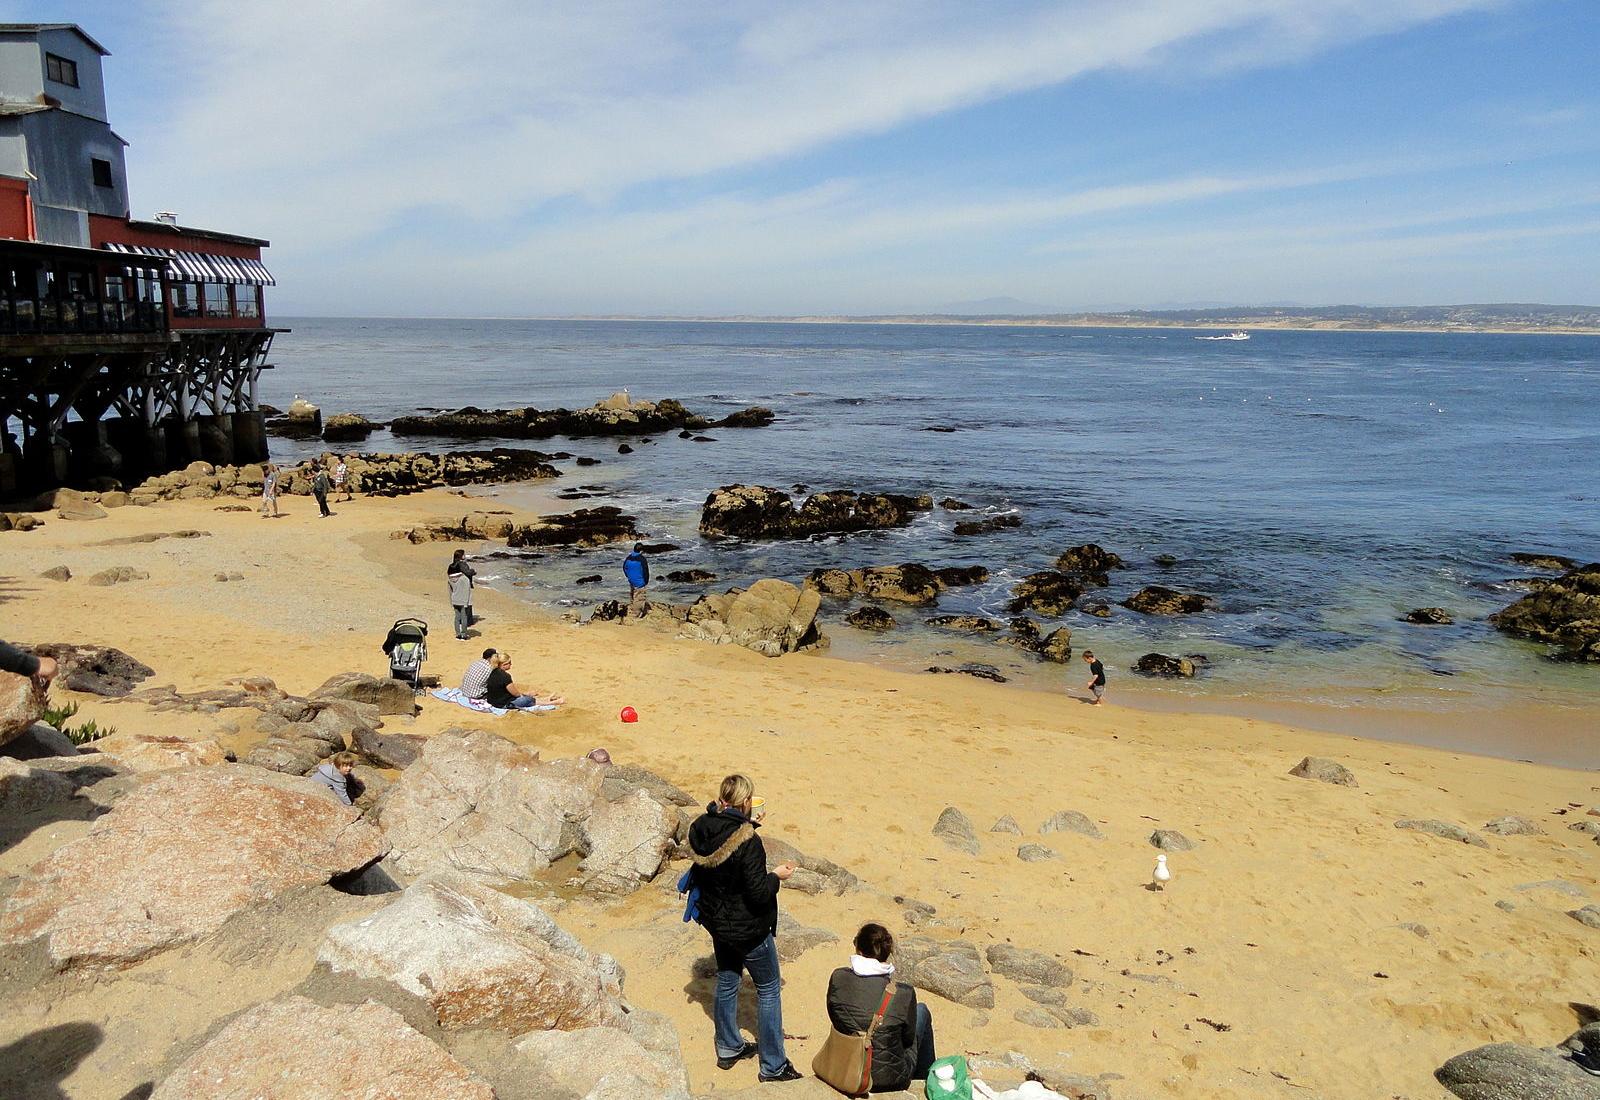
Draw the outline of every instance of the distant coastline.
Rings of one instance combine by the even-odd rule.
[[[1340,307],[1211,309],[1188,311],[1142,311],[1045,314],[959,314],[947,313],[855,315],[592,315],[540,318],[554,320],[641,322],[826,324],[1161,329],[1247,329],[1332,332],[1394,332],[1571,335],[1600,335],[1600,307],[1507,304],[1424,307]]]

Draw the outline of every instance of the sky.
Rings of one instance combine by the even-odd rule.
[[[103,2],[0,0],[0,21],[76,21],[112,52],[105,64],[111,123],[126,140],[133,215],[173,209],[186,224],[269,238],[273,314],[386,316],[781,315],[937,312],[1000,297],[1050,311],[1260,304],[1440,304],[1486,302],[1600,303],[1600,4],[1592,0],[1152,0],[791,2],[521,3],[420,0]]]

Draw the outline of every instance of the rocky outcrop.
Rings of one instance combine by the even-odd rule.
[[[41,522],[34,516],[24,512],[15,513],[9,512],[0,512],[0,532],[11,531],[26,532],[42,526]]]
[[[925,606],[936,602],[940,594],[948,588],[980,583],[988,577],[988,570],[981,566],[952,567],[937,570],[915,563],[904,563],[899,565],[873,566],[849,570],[833,568],[814,570],[807,578],[806,585],[832,597],[844,598],[860,596],[886,601]]]
[[[1194,662],[1185,657],[1158,653],[1149,653],[1140,657],[1133,667],[1135,672],[1146,676],[1170,678],[1194,678],[1196,670]]]
[[[1013,613],[1030,610],[1049,616],[1059,616],[1071,609],[1075,600],[1086,590],[1087,584],[1081,576],[1053,570],[1046,570],[1027,575],[1013,587],[1009,608]]]
[[[942,942],[921,935],[897,938],[895,957],[898,976],[920,990],[925,990],[958,1004],[974,1008],[994,1008],[993,985],[976,947],[965,940]]]
[[[1489,847],[1488,843],[1480,836],[1454,824],[1433,819],[1406,819],[1395,823],[1395,828],[1422,832],[1445,839],[1484,848]]]
[[[963,537],[980,535],[1013,528],[1018,528],[1023,524],[1020,514],[1009,512],[990,516],[982,520],[957,522],[954,527],[954,534]]]
[[[965,675],[998,683],[1006,683],[1010,679],[990,665],[973,662],[969,662],[956,667],[942,666],[930,666],[924,670],[930,674],[951,675]]]
[[[515,1068],[522,1079],[538,1081],[541,1095],[553,1097],[580,1097],[586,1100],[644,1100],[690,1100],[681,1052],[646,1049],[633,1032],[611,1027],[595,1027],[568,1031],[551,1030],[533,1033],[515,1041]],[[676,1047],[675,1028],[672,1045]]]
[[[394,1009],[375,1003],[326,1006],[297,995],[255,1006],[230,1022],[156,1087],[149,1100],[348,1100],[357,1096],[393,1100],[495,1100],[495,1090],[439,1046],[408,1025]]]
[[[1074,975],[1070,969],[1055,959],[1042,953],[1008,944],[989,945],[985,953],[989,965],[995,973],[1022,984],[1062,989],[1071,985]]]
[[[380,732],[364,725],[352,735],[348,748],[378,767],[397,770],[403,770],[418,761],[429,739],[418,735]]]
[[[585,854],[579,866],[585,888],[599,892],[621,894],[630,893],[655,877],[664,866],[678,827],[678,813],[670,803],[664,803],[644,789],[636,789],[613,799],[601,798],[596,801],[582,826],[581,849]]]
[[[1010,621],[1010,633],[999,641],[1005,644],[1034,654],[1042,659],[1058,663],[1069,662],[1073,654],[1071,630],[1065,627],[1056,628],[1047,635],[1043,633],[1037,622],[1025,616],[1020,616]]]
[[[115,811],[97,820],[86,836],[67,844],[29,869],[0,910],[0,943],[21,944],[43,937],[48,958],[56,968],[126,965],[170,947],[208,935],[234,913],[297,887],[318,884],[379,859],[387,849],[380,832],[324,789],[300,780],[236,764],[159,774],[117,803]]]
[[[938,837],[951,847],[976,856],[980,850],[975,829],[970,819],[956,807],[950,806],[943,810],[932,829],[932,834]]]
[[[845,617],[845,622],[858,629],[881,632],[893,629],[896,625],[896,621],[888,612],[873,606],[864,606],[852,612]]]
[[[154,675],[154,670],[120,650],[106,646],[54,642],[34,644],[22,647],[36,656],[47,656],[55,659],[60,667],[55,683],[70,690],[107,697],[120,697],[128,695],[138,683]]]
[[[150,573],[130,566],[123,565],[109,568],[98,572],[90,576],[87,580],[88,585],[100,587],[107,587],[119,584],[150,579]]]
[[[609,957],[592,955],[533,902],[511,897],[465,875],[442,871],[409,885],[394,902],[370,916],[329,928],[316,960],[337,974],[391,984],[427,1002],[443,1029],[489,1027],[514,1034],[522,1031],[623,1025],[625,1018],[620,971]]]
[[[1100,585],[1108,583],[1107,574],[1112,570],[1124,568],[1125,564],[1120,556],[1094,543],[1088,543],[1069,548],[1056,559],[1055,566],[1056,571],[1080,574]]]
[[[507,537],[507,545],[512,548],[559,546],[576,547],[592,547],[622,541],[632,541],[638,537],[634,517],[625,514],[616,506],[602,506],[578,510],[571,513],[542,516],[538,523],[516,527]]]
[[[908,526],[914,513],[931,509],[931,498],[879,493],[858,493],[845,490],[815,493],[797,507],[787,492],[763,486],[731,485],[714,490],[703,503],[699,532],[706,537],[756,539],[801,538],[828,533],[842,533]]]
[[[1537,823],[1527,818],[1514,815],[1509,815],[1487,822],[1482,831],[1496,835],[1507,836],[1530,835],[1545,835],[1545,830]]]
[[[1343,765],[1331,760],[1307,756],[1290,770],[1290,775],[1336,785],[1351,787],[1359,786],[1352,772]]]
[[[757,581],[744,591],[736,590],[723,594],[708,594],[686,609],[677,635],[716,644],[736,644],[770,657],[826,644],[816,621],[821,596],[811,587],[799,587],[784,581],[768,578]]]
[[[841,866],[825,858],[806,853],[778,837],[771,835],[763,837],[769,871],[784,862],[793,862],[797,869],[783,887],[812,895],[828,894],[839,895],[855,890],[861,885],[857,876]]]
[[[345,455],[351,490],[367,495],[397,496],[437,487],[551,478],[561,474],[550,462],[553,456],[526,449],[496,448],[488,450],[438,453],[365,453]],[[144,505],[170,499],[253,498],[261,494],[263,475],[259,465],[217,466],[198,461],[187,468],[147,479],[128,493],[130,504]],[[312,472],[310,461],[282,468],[277,485],[280,495],[309,495]]]
[[[1499,629],[1514,636],[1559,646],[1558,659],[1577,662],[1600,663],[1600,562],[1573,569],[1490,617],[1490,622]]]
[[[1124,606],[1148,615],[1167,616],[1196,613],[1210,609],[1216,605],[1211,597],[1202,594],[1181,592],[1158,585],[1151,585],[1140,590],[1123,602]]]
[[[1511,1043],[1489,1044],[1453,1057],[1435,1072],[1436,1080],[1462,1100],[1595,1100],[1600,1094],[1600,1023],[1589,1023],[1554,1048],[1537,1048]]]
[[[973,615],[947,615],[931,617],[928,621],[930,625],[953,631],[969,633],[994,633],[1000,629],[999,624],[985,617]]]
[[[365,441],[373,431],[382,426],[357,413],[343,413],[332,416],[324,422],[321,435],[325,442],[354,442]]]
[[[182,736],[120,731],[94,741],[93,746],[96,755],[106,757],[136,773],[160,771],[182,767],[208,767],[225,763],[228,757],[219,742],[211,738],[192,738]]]
[[[1510,554],[1510,561],[1529,568],[1555,572],[1569,571],[1576,567],[1577,563],[1574,559],[1559,555],[1535,552],[1518,552]]]
[[[1401,617],[1401,621],[1416,625],[1450,625],[1455,621],[1448,611],[1439,607],[1424,607],[1411,610]]]
[[[395,418],[389,429],[397,436],[419,435],[452,438],[544,439],[560,435],[573,438],[647,435],[665,431],[697,430],[709,427],[763,427],[774,421],[772,410],[753,406],[717,421],[689,412],[678,400],[636,401],[621,392],[590,407],[574,410],[559,408],[544,410],[532,407],[486,410],[470,407],[433,415],[417,415]]]

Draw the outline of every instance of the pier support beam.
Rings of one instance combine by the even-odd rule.
[[[234,425],[232,413],[196,417],[202,459],[215,465],[232,465],[234,461]]]
[[[72,476],[82,478],[119,475],[124,465],[122,453],[111,443],[106,420],[98,420],[91,422],[75,422],[64,425],[62,434],[70,441],[70,463]]]
[[[234,461],[239,464],[266,461],[269,455],[262,413],[254,411],[237,411],[232,416]]]

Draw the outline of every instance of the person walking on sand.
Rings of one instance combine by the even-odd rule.
[[[321,518],[327,518],[333,515],[328,506],[327,497],[330,487],[330,481],[326,468],[319,462],[313,466],[314,471],[311,481],[311,490],[319,506]]]
[[[454,615],[455,638],[465,640],[468,636],[467,632],[473,622],[472,594],[476,570],[467,562],[464,549],[456,549],[447,570],[447,582]]]
[[[353,501],[353,496],[350,489],[349,470],[345,457],[337,456],[337,461],[332,474],[332,486],[335,493],[344,492],[343,501]]]
[[[794,1080],[802,1077],[786,1056],[782,1018],[779,958],[775,937],[778,919],[777,895],[782,883],[794,873],[794,864],[785,861],[769,872],[757,821],[751,818],[755,786],[748,777],[736,774],[723,779],[717,799],[689,827],[689,842],[693,864],[689,878],[698,894],[699,919],[711,935],[717,970],[713,1015],[715,1052],[719,1069],[729,1069],[742,1060],[759,1054],[759,1078],[761,1082]],[[743,972],[748,970],[757,992],[758,1042],[747,1042],[738,1027],[738,1001]]]
[[[275,464],[269,463],[262,466],[263,482],[262,501],[260,511],[263,518],[267,517],[270,509],[270,515],[275,519],[279,514],[277,502],[279,471]]]
[[[636,543],[624,562],[623,571],[630,588],[629,610],[631,614],[642,615],[646,589],[650,578],[649,564],[644,552],[644,543]]]
[[[1089,664],[1091,678],[1087,685],[1092,698],[1092,705],[1101,705],[1105,694],[1107,680],[1103,663],[1097,659],[1092,651],[1086,649],[1082,655],[1085,662]]]

